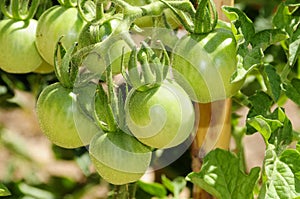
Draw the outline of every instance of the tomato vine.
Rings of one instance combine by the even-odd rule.
[[[136,4],[129,0],[60,0],[53,2],[38,0],[2,0],[0,4],[0,46],[4,49],[0,54],[0,106],[9,106],[16,90],[25,87],[36,96],[36,111],[41,130],[54,145],[74,151],[81,150],[85,161],[78,160],[88,178],[92,174],[91,165],[102,180],[116,186],[112,198],[138,198],[143,196],[165,198],[170,194],[175,198],[180,198],[179,194],[192,183],[214,197],[222,199],[233,198],[300,198],[299,183],[300,159],[299,134],[285,107],[288,102],[300,107],[299,73],[300,39],[300,3],[296,0],[278,1],[269,16],[268,27],[257,28],[257,23],[237,6],[223,6],[222,10],[230,22],[220,20],[213,0],[166,0],[140,1]],[[190,171],[184,175],[170,179],[163,175],[155,182],[147,183],[140,180],[149,168],[160,169],[171,164],[190,148],[198,128],[198,120],[208,120],[212,123],[217,122],[212,118],[203,118],[198,109],[197,103],[211,105],[211,112],[220,107],[211,104],[231,98],[233,102],[231,125],[232,133],[236,146],[236,150],[213,149],[214,136],[220,133],[217,127],[208,126],[207,134],[201,138],[205,145],[197,154],[202,164],[200,171]],[[242,139],[256,133],[261,136],[265,145],[265,153],[261,167],[247,168]],[[0,182],[0,195],[15,194]],[[245,119],[241,119],[236,113],[239,109],[246,109]],[[244,125],[237,125],[243,120]],[[220,127],[224,124],[213,124]]]

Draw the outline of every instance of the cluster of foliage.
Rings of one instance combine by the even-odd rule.
[[[42,131],[55,145],[78,152],[76,158],[86,175],[91,178],[90,184],[96,182],[89,170],[90,163],[94,165],[101,178],[116,186],[116,192],[110,197],[119,198],[166,198],[171,193],[174,198],[179,198],[179,194],[188,183],[195,184],[217,198],[288,198],[300,198],[299,186],[300,158],[299,135],[293,128],[292,124],[283,107],[288,99],[300,106],[299,56],[300,52],[300,3],[295,0],[272,2],[273,12],[263,14],[269,17],[269,27],[257,28],[259,20],[253,21],[241,9],[226,6],[222,8],[230,23],[219,21],[212,1],[179,1],[163,0],[146,2],[140,0],[140,5],[135,5],[130,1],[117,0],[101,2],[88,0],[74,1],[68,0],[56,2],[48,1],[28,1],[10,0],[1,2],[0,43],[6,50],[0,54],[0,96],[1,106],[13,105],[9,101],[14,95],[14,89],[19,85],[37,95],[37,113]],[[206,103],[229,98],[233,99],[234,111],[244,106],[249,108],[245,127],[238,127],[238,116],[232,118],[233,133],[237,146],[237,153],[219,149],[212,150],[204,157],[201,172],[191,172],[185,176],[178,176],[172,180],[163,175],[160,183],[146,183],[139,180],[151,163],[154,154],[184,144],[190,143],[190,137],[195,121],[195,114],[192,103]],[[259,132],[264,139],[266,146],[264,161],[261,168],[253,168],[247,175],[243,150],[242,137]],[[16,189],[24,195],[29,193],[31,198],[53,198],[62,196],[41,189],[31,187],[24,183],[19,183]],[[146,27],[160,29],[161,34],[152,34],[150,39],[146,37],[138,46],[134,41],[131,34],[143,35]],[[0,184],[0,196],[6,196],[11,194],[4,184]],[[180,39],[175,35],[181,30],[186,30],[188,34]],[[115,78],[119,75],[126,82],[118,85]],[[73,184],[69,190],[74,191],[77,186]],[[173,71],[171,77],[169,65]],[[296,143],[294,147],[290,147],[292,143]]]

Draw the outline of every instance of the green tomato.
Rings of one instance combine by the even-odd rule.
[[[170,80],[166,80],[159,86],[145,91],[133,90],[130,91],[125,104],[126,120],[128,127],[134,136],[143,143],[154,148],[168,148],[176,146],[180,144],[187,139],[193,130],[195,119],[195,113],[191,101],[186,93],[176,82]]]
[[[123,48],[124,50],[124,62],[123,62],[125,69],[127,66],[127,64],[129,60],[131,50],[127,43],[123,40],[116,37],[111,37],[101,42],[97,43],[85,58],[82,65],[84,66],[92,72],[95,73],[99,74],[103,74],[109,65],[111,65],[112,70],[112,74],[118,74],[121,72],[122,66],[122,58]]]
[[[91,159],[98,173],[108,182],[112,184],[119,185],[134,182],[140,179],[146,171],[150,164],[152,152],[149,148],[141,143],[136,139],[132,136],[128,134],[121,131],[114,132],[110,132],[103,135],[96,135],[92,140],[89,149]]]
[[[41,129],[51,142],[61,147],[68,148],[75,148],[83,146],[88,145],[95,134],[102,134],[102,132],[94,122],[92,117],[85,113],[85,110],[78,101],[80,95],[84,95],[84,92],[79,92],[79,91],[75,93],[70,89],[64,87],[59,83],[55,83],[48,86],[43,90],[38,98],[37,103],[37,113],[38,119]],[[82,89],[87,90],[84,86]],[[84,96],[81,97],[85,98]]]
[[[173,55],[172,70],[176,81],[186,90],[192,100],[196,102],[205,103],[221,100],[232,96],[240,89],[243,84],[244,80],[241,80],[237,82],[231,83],[231,78],[237,68],[237,44],[233,34],[229,30],[223,29],[215,29],[214,31],[208,34],[198,35],[187,35],[180,39],[174,48]]]
[[[60,6],[53,6],[44,12],[40,17],[38,21],[37,29],[36,34],[36,44],[39,52],[45,61],[49,63],[50,65],[54,65],[54,55],[55,47],[59,39],[63,36],[62,41],[63,46],[67,49],[71,47],[74,43],[78,41],[78,37],[81,30],[85,24],[84,20],[80,16],[77,8],[71,7],[72,8],[67,8]]]
[[[115,29],[123,22],[120,14],[120,18],[115,18],[119,15],[114,15],[114,17],[112,18],[107,18],[104,22],[100,24],[92,22],[86,24],[81,31],[79,35],[78,46],[80,48],[95,44],[102,41],[112,34]]]
[[[37,21],[33,19],[25,21],[16,21],[12,19],[5,19],[0,22],[0,45],[2,49],[0,56],[0,68],[5,71],[11,73],[26,73],[34,71],[42,63],[42,59],[39,54],[36,48],[35,43],[35,33],[37,26]]]

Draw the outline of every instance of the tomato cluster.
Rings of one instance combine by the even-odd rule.
[[[231,83],[231,77],[237,68],[236,47],[237,43],[230,29],[218,27],[206,32],[199,32],[199,24],[191,25],[184,18],[191,17],[196,23],[198,14],[189,1],[140,1],[140,5],[133,5],[132,1],[114,0],[109,4],[99,3],[95,4],[91,1],[82,1],[78,6],[70,0],[67,0],[44,11],[37,21],[32,18],[33,8],[26,18],[12,15],[6,9],[5,13],[9,19],[0,20],[0,46],[8,50],[0,54],[0,68],[11,73],[46,72],[55,71],[58,82],[47,86],[40,94],[37,101],[37,115],[42,131],[54,144],[66,148],[89,146],[90,157],[98,173],[107,181],[114,184],[124,184],[136,181],[144,174],[150,164],[153,151],[175,147],[185,142],[194,133],[195,114],[193,102],[206,103],[231,97],[241,88],[243,81]],[[167,34],[172,36],[160,37],[156,30],[168,28]],[[180,39],[176,33],[184,28],[190,32]],[[152,27],[150,40],[144,33],[143,27]],[[126,89],[116,86],[116,79],[120,79],[124,82]]]

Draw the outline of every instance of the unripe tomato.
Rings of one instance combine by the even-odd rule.
[[[68,148],[75,148],[83,146],[88,145],[95,134],[102,134],[102,132],[94,122],[92,118],[87,115],[79,105],[78,98],[77,94],[72,91],[72,89],[68,89],[64,87],[59,83],[54,83],[54,84],[47,86],[41,93],[37,101],[37,113],[38,119],[41,129],[51,142],[61,147]]]
[[[244,80],[240,80],[239,82],[231,83],[231,78],[237,67],[237,44],[233,34],[229,30],[223,29],[215,29],[214,31],[208,34],[192,35],[187,35],[180,39],[174,48],[173,55],[173,61],[172,66],[175,79],[187,92],[193,101],[204,103],[220,100],[233,96],[242,86]]]
[[[121,39],[117,39],[115,40],[110,38],[108,39],[96,44],[94,47],[86,57],[83,61],[83,66],[87,67],[90,71],[99,74],[103,74],[103,73],[111,63],[112,73],[113,74],[119,74],[121,71],[122,63],[122,59],[123,47],[124,49],[124,66],[125,68],[127,64],[129,59],[131,49],[125,41]]]
[[[166,80],[159,86],[145,91],[131,90],[126,100],[125,108],[126,114],[126,120],[128,127],[134,136],[143,143],[154,148],[170,148],[178,145],[187,139],[193,130],[195,119],[195,113],[191,101],[186,93],[175,81]]]
[[[129,45],[116,34],[116,36],[111,36],[117,28],[119,26],[123,23],[121,18],[109,18],[101,24],[96,24],[90,23],[85,25],[81,32],[79,36],[79,48],[95,44],[93,48],[83,61],[83,65],[87,67],[90,71],[98,74],[102,74],[105,71],[109,64],[111,64],[112,74],[117,74],[121,72],[122,54],[124,49],[124,62],[125,67],[128,62],[130,54],[130,49]]]
[[[37,25],[37,21],[33,19],[25,21],[16,21],[12,19],[5,19],[0,22],[0,44],[1,48],[0,59],[0,68],[6,72],[15,73],[26,73],[34,71],[42,63],[42,59],[39,54],[36,48],[35,43],[35,33]]]
[[[90,154],[91,159],[98,173],[108,182],[112,184],[119,185],[134,182],[140,179],[146,171],[150,164],[151,158],[151,150],[146,146],[141,143],[136,139],[132,136],[121,131],[117,131],[115,132],[110,132],[103,135],[96,135],[92,140],[89,148]]]
[[[113,16],[115,17],[106,19],[103,23],[97,23],[91,22],[86,24],[81,31],[79,35],[78,44],[78,48],[80,48],[95,44],[102,41],[112,34],[115,29],[119,26],[122,21],[122,17],[121,14],[119,19],[116,15]]]
[[[78,36],[81,30],[85,24],[85,21],[79,16],[78,9],[74,7],[68,8],[61,6],[53,6],[44,12],[40,17],[38,21],[37,29],[36,34],[36,44],[39,52],[43,58],[48,63],[53,66],[54,64],[54,55],[55,47],[60,37],[64,36],[61,41],[64,47],[67,49],[71,47],[71,45],[78,41]]]

